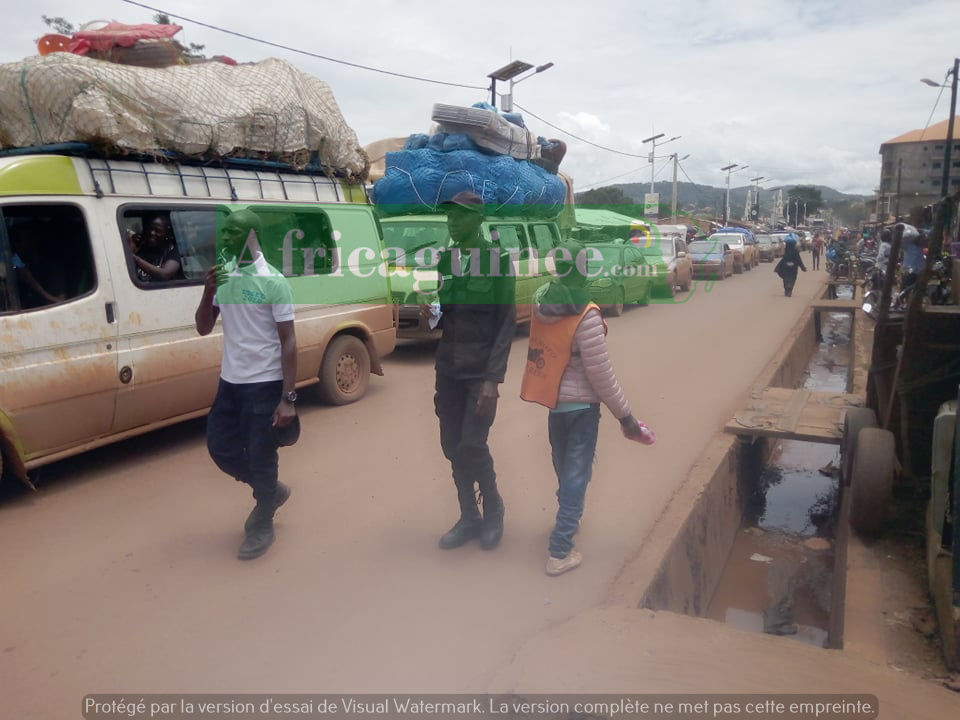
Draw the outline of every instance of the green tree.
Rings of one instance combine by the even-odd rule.
[[[795,186],[788,191],[788,206],[789,210],[788,217],[791,221],[796,218],[801,225],[807,217],[817,215],[824,204],[820,188],[813,186]]]
[[[598,205],[625,205],[634,204],[632,199],[624,193],[622,189],[618,187],[609,186],[588,190],[577,194],[577,202],[585,204]]]
[[[199,59],[204,59],[205,57],[202,52],[205,48],[205,45],[194,43],[189,43],[184,49],[184,55],[190,58]],[[153,19],[156,24],[165,25],[173,24],[167,14],[163,13],[159,13],[153,16]]]
[[[56,33],[70,37],[74,34],[75,30],[74,25],[66,20],[62,17],[49,17],[45,15],[41,15],[43,22]]]

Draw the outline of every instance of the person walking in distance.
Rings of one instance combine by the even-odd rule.
[[[591,302],[586,283],[586,260],[583,246],[571,240],[561,245],[556,254],[556,278],[535,292],[527,358],[520,398],[549,407],[548,428],[553,465],[558,481],[558,507],[554,528],[550,536],[546,573],[555,577],[581,565],[582,556],[574,547],[573,537],[577,530],[583,512],[586,489],[591,477],[599,427],[600,403],[604,403],[619,421],[624,437],[648,444],[653,441],[653,433],[634,418],[609,359],[606,341],[606,326],[597,305]]]
[[[811,245],[812,259],[812,270],[818,270],[820,266],[820,259],[824,246],[824,242],[819,232],[814,238]]]
[[[221,262],[205,273],[203,294],[195,315],[196,329],[201,336],[211,333],[219,316],[223,322],[223,348],[219,386],[207,420],[207,446],[212,459],[223,472],[251,486],[256,505],[244,524],[245,537],[238,552],[239,559],[253,559],[265,553],[274,540],[274,513],[290,497],[290,488],[278,480],[278,444],[292,444],[300,430],[295,404],[296,400],[297,349],[292,291],[285,277],[268,263],[260,251],[261,225],[258,215],[249,210],[240,210],[228,215],[221,232]]]
[[[445,205],[452,246],[441,254],[438,269],[443,279],[439,292],[441,338],[436,352],[435,409],[439,422],[441,449],[450,463],[460,509],[460,517],[451,529],[440,538],[439,544],[442,549],[457,548],[477,538],[484,549],[493,549],[499,544],[503,531],[504,503],[498,490],[493,460],[488,445],[488,436],[495,417],[499,386],[504,380],[511,343],[515,333],[515,282],[509,256],[483,237],[481,230],[484,214],[482,197],[470,192],[460,192]],[[474,488],[479,490],[481,514]],[[429,314],[431,306],[422,306],[421,311]]]
[[[798,270],[807,271],[799,252],[796,238],[791,234],[785,239],[785,248],[783,256],[773,270],[781,277],[783,283],[784,293],[786,297],[791,297],[796,282]]]

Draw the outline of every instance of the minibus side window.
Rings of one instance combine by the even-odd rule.
[[[517,225],[498,224],[491,226],[491,231],[496,231],[499,235],[498,243],[502,249],[514,249],[518,250],[527,248],[527,244],[525,234],[522,227]]]
[[[174,220],[174,211],[166,208],[150,207],[151,208],[124,209],[122,223],[122,236],[126,243],[126,249],[131,277],[137,285],[146,288],[151,288],[186,279],[181,254],[181,239],[177,233]]]
[[[321,210],[302,208],[288,209],[284,208],[270,209],[257,208],[256,213],[261,219],[263,231],[260,241],[263,254],[269,263],[288,277],[298,277],[306,275],[327,275],[334,271],[336,243],[333,238],[333,226],[327,214]]]
[[[556,232],[556,226],[552,224],[533,224],[532,229],[536,248],[541,257],[545,255],[559,244],[559,238]]]
[[[216,263],[216,236],[218,224],[218,215],[214,210],[202,209],[200,210],[172,210],[170,214],[171,222],[177,242],[180,254],[184,278],[189,281],[202,282],[205,272]]]
[[[0,208],[0,312],[6,313],[32,310],[68,302],[93,290],[96,282],[88,234],[82,214],[78,208],[70,206],[42,205],[8,205]]]

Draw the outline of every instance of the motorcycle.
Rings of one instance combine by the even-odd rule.
[[[879,264],[874,263],[871,267],[869,271],[865,273],[864,290],[864,295],[862,308],[866,314],[872,318],[876,319],[879,311],[879,302],[884,282],[885,275],[884,268]]]
[[[946,305],[952,303],[952,292],[951,288],[952,278],[952,258],[947,255],[943,255],[934,262],[923,300],[924,305]],[[905,310],[916,287],[916,279],[902,287],[894,300],[893,308],[900,311]]]
[[[833,242],[825,251],[825,267],[832,280],[851,277],[851,260],[849,251],[843,246]]]

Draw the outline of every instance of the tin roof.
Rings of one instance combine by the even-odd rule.
[[[930,126],[924,129],[913,130],[893,138],[882,143],[884,145],[928,141],[946,140],[949,118]],[[954,139],[957,139],[957,126],[955,122]]]

